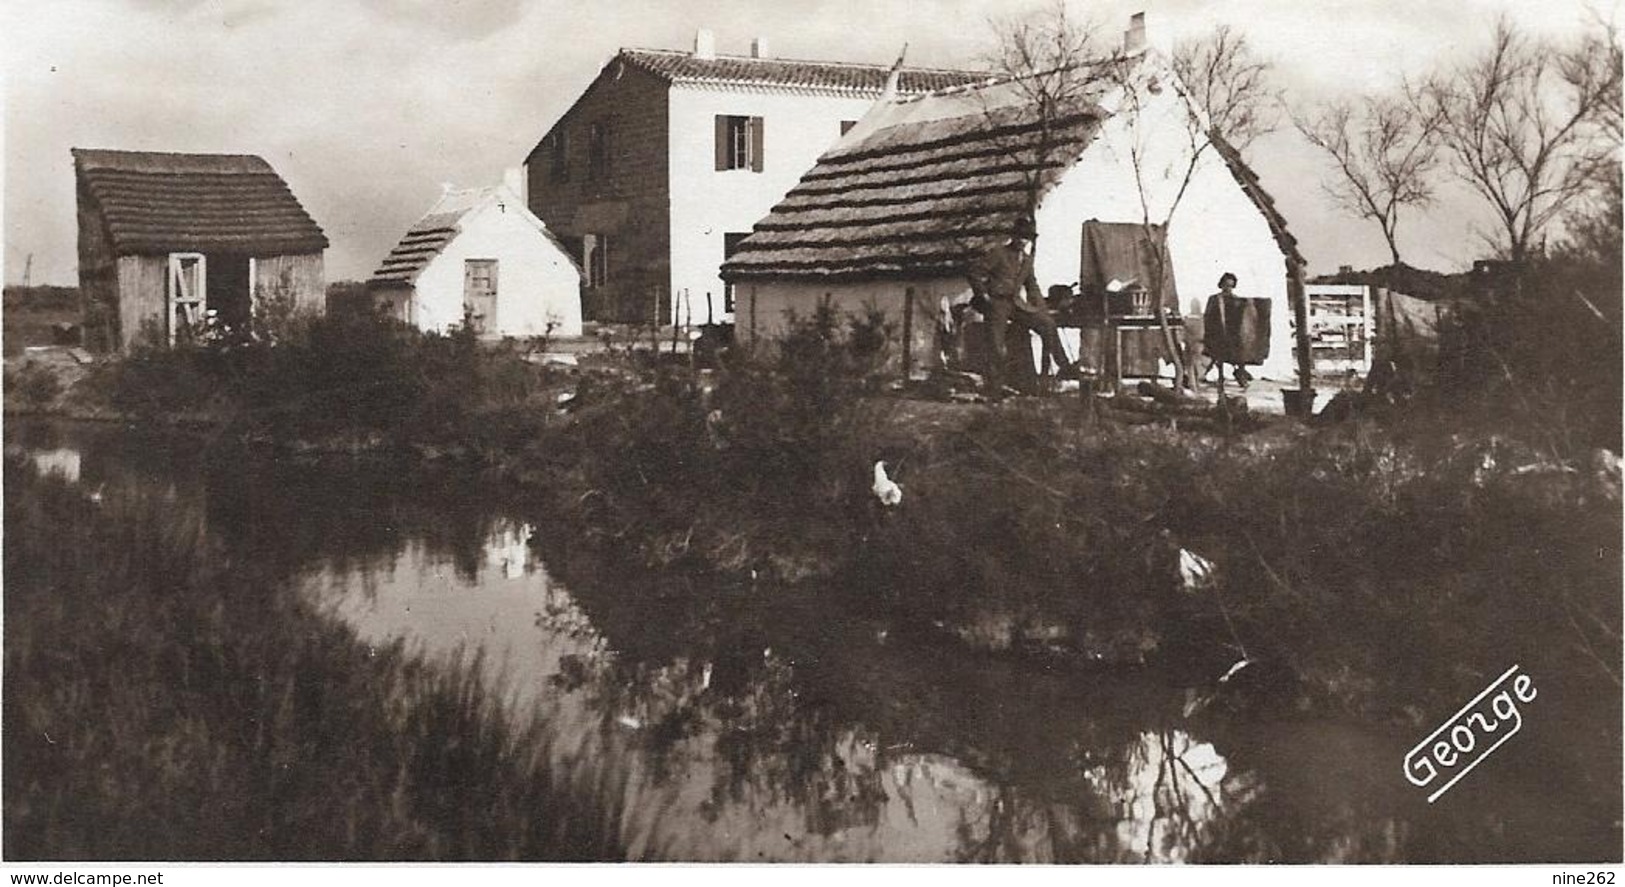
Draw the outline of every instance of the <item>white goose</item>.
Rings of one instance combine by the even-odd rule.
[[[902,496],[902,488],[887,476],[884,461],[877,461],[874,466],[874,478],[872,490],[881,503],[886,506],[894,506],[900,503]]]

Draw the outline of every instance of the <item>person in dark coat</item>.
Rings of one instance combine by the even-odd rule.
[[[1067,355],[1059,337],[1056,323],[1043,306],[1042,294],[1033,271],[1032,242],[1036,233],[1033,221],[1024,216],[1017,219],[1008,242],[986,248],[971,257],[967,270],[975,305],[985,304],[986,323],[991,337],[991,365],[989,375],[989,389],[996,393],[1002,391],[1004,375],[1008,364],[1007,323],[1012,322],[1040,336],[1046,353],[1059,367],[1059,379],[1074,379],[1078,377],[1078,367]]]
[[[1203,321],[1203,351],[1218,366],[1219,374],[1222,378],[1225,362],[1233,365],[1233,378],[1244,389],[1253,378],[1246,369],[1239,353],[1239,340],[1243,333],[1241,326],[1243,322],[1234,290],[1239,281],[1236,275],[1225,271],[1218,280],[1219,292],[1210,296],[1205,307]]]

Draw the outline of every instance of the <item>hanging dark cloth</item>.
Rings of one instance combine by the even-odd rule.
[[[1160,302],[1172,318],[1180,317],[1179,304],[1165,229],[1159,225],[1146,226],[1134,223],[1112,223],[1090,220],[1083,223],[1080,291],[1098,298],[1113,279],[1122,282],[1135,281],[1149,291],[1157,277],[1156,261],[1160,257],[1161,273]],[[1126,295],[1121,297],[1122,305],[1112,301],[1117,296],[1107,295],[1110,313],[1118,316],[1141,313],[1128,304]]]
[[[1203,350],[1216,361],[1233,364],[1261,364],[1268,357],[1270,342],[1270,300],[1244,297],[1216,293],[1208,298],[1203,319]]]

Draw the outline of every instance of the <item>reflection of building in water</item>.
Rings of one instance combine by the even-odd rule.
[[[1118,761],[1105,761],[1084,771],[1098,787],[1107,817],[1115,821],[1115,852],[1125,860],[1185,862],[1192,850],[1204,846],[1203,835],[1237,797],[1249,791],[1244,779],[1234,778],[1226,782],[1231,769],[1210,743],[1195,741],[1181,730],[1143,732]]]
[[[487,564],[502,571],[504,578],[518,579],[526,574],[530,559],[529,543],[534,529],[529,523],[502,521],[495,526],[487,540],[485,548]]]
[[[26,455],[41,476],[58,476],[71,483],[76,483],[80,480],[82,455],[77,449],[59,448],[40,450],[29,450],[7,447],[7,455]]]

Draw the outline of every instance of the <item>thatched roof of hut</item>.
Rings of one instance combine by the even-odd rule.
[[[1029,213],[1095,137],[1104,113],[1092,104],[1082,104],[1042,120],[1004,99],[981,100],[992,87],[898,104],[891,120],[865,121],[825,156],[747,237],[721,271],[726,280],[781,279],[895,278],[957,274],[972,251],[1008,237],[1016,217]]]
[[[427,214],[412,226],[384,259],[369,282],[375,285],[386,284],[410,285],[434,257],[438,255],[457,233],[461,212],[446,212]]]
[[[328,248],[328,239],[269,163],[254,155],[187,154],[85,149],[72,149],[77,175],[105,221],[115,252],[121,255],[179,252],[227,252],[262,256],[316,253]]]
[[[1040,116],[1016,81],[1005,80],[951,88],[924,96],[883,103],[828,153],[743,241],[721,270],[727,281],[760,279],[811,280],[909,278],[958,275],[972,252],[1007,237],[1016,216],[1031,212],[1095,139],[1108,112],[1099,105],[1081,99],[1068,109]],[[1304,262],[1295,237],[1260,179],[1231,144],[1215,132],[1211,142],[1244,193],[1262,213],[1283,256],[1301,266]]]
[[[565,255],[569,254],[565,246],[540,219],[531,214],[517,195],[503,186],[494,186],[459,189],[448,186],[441,197],[422,218],[412,225],[381,263],[368,283],[373,286],[409,286],[415,284],[418,276],[462,229],[462,222],[471,212],[494,201],[507,203],[516,215],[535,227]]]

